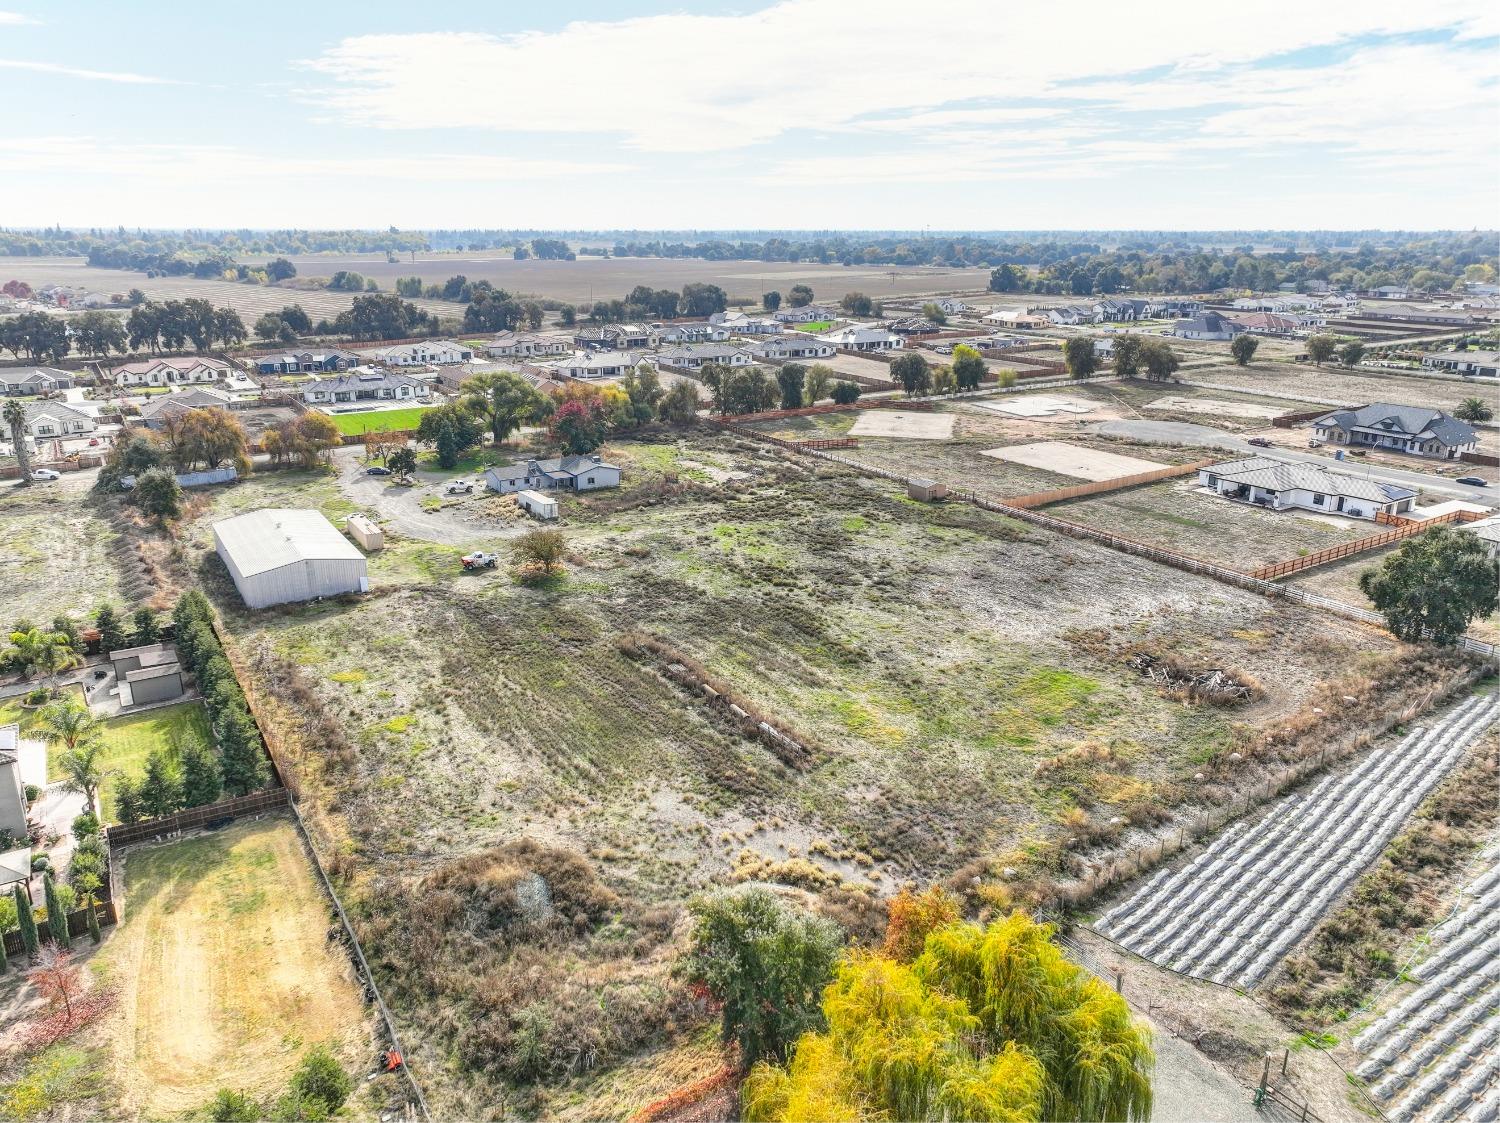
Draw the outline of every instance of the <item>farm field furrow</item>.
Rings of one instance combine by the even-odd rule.
[[[1436,715],[1403,738],[1376,749],[1354,765],[1279,800],[1259,820],[1234,822],[1179,868],[1162,870],[1101,916],[1093,927],[1137,954],[1177,971],[1230,986],[1255,987],[1315,926],[1319,918],[1378,855],[1429,791],[1456,765],[1470,745],[1500,719],[1500,697],[1492,692],[1471,697]]]

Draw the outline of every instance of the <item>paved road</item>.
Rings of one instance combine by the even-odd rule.
[[[1457,483],[1451,479],[1405,469],[1368,464],[1353,458],[1338,462],[1331,457],[1283,448],[1262,449],[1251,445],[1245,440],[1208,426],[1180,422],[1141,420],[1120,420],[1099,423],[1090,430],[1103,435],[1169,443],[1199,445],[1244,454],[1254,454],[1286,462],[1302,462],[1392,484],[1420,489],[1427,492],[1489,505],[1500,503],[1500,490],[1495,487],[1479,488]],[[1486,477],[1492,471],[1476,467],[1475,473]]]

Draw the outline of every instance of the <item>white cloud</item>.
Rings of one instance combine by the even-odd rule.
[[[1028,107],[963,108],[953,103],[1109,97],[1116,111],[1186,108],[1231,91],[1253,103],[1257,82],[1293,69],[1235,74],[1245,64],[1296,51],[1351,42],[1356,36],[1399,35],[1445,28],[1467,38],[1500,32],[1500,16],[1478,0],[1371,0],[1352,19],[1346,6],[1289,0],[1215,7],[1210,18],[1197,0],[1162,0],[1147,19],[1108,19],[1086,34],[1062,35],[1056,10],[1009,5],[1001,19],[990,0],[928,0],[917,19],[908,4],[874,0],[853,10],[842,0],[785,0],[761,11],[720,17],[675,13],[608,22],[573,22],[556,32],[495,35],[468,32],[354,36],[304,64],[324,80],[310,95],[349,121],[389,128],[463,127],[525,132],[618,134],[629,147],[662,152],[725,150],[773,140],[793,130],[902,132],[937,127],[1002,127],[1039,111]],[[1334,66],[1309,70],[1324,75],[1324,98],[1335,106],[1348,100]],[[1402,67],[1386,78],[1392,89],[1410,90],[1435,75]],[[1170,81],[1131,82],[1131,74],[1171,67]],[[1106,88],[1080,84],[1114,79]]]
[[[0,10],[0,26],[11,26],[34,25],[40,24],[41,21],[23,13],[11,11]]]
[[[127,72],[100,71],[32,60],[0,59],[0,68],[21,70],[58,75],[73,78],[132,84],[165,85],[177,85],[190,84],[171,78]]]

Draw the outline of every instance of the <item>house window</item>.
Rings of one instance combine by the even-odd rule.
[[[1325,496],[1320,493],[1315,493],[1312,498],[1314,505],[1319,506],[1323,506],[1325,503]]]

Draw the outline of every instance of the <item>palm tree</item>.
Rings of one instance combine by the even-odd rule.
[[[1477,397],[1471,397],[1463,400],[1454,411],[1454,416],[1464,421],[1479,422],[1485,422],[1491,420],[1494,412],[1484,399]]]
[[[64,700],[49,705],[41,713],[34,731],[43,741],[63,747],[56,763],[65,774],[64,788],[85,796],[88,810],[94,811],[99,787],[104,777],[100,756],[104,748],[101,724],[84,704],[72,700]]]
[[[13,632],[10,637],[26,674],[41,671],[47,676],[50,693],[56,694],[55,676],[59,671],[80,666],[84,659],[72,648],[70,638],[63,632],[45,632],[35,627],[24,632]]]
[[[25,411],[19,401],[8,401],[0,414],[10,430],[11,441],[20,470],[21,486],[30,486],[30,453],[26,446],[25,425]]]

